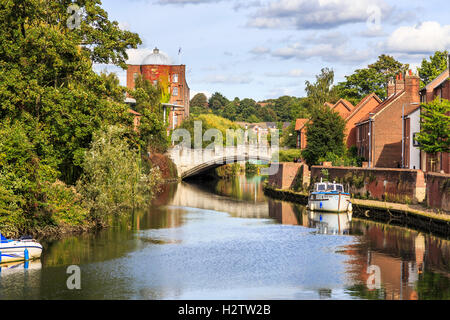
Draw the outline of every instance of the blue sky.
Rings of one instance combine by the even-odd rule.
[[[313,81],[322,68],[327,67],[335,71],[335,82],[344,80],[344,76],[375,61],[381,53],[390,54],[403,63],[410,63],[413,69],[436,50],[450,49],[450,1],[328,0],[103,0],[103,6],[109,14],[110,19],[118,21],[122,27],[139,34],[144,43],[134,55],[143,55],[155,46],[170,56],[173,62],[186,64],[188,72],[187,76],[192,98],[195,93],[203,92],[209,95],[217,91],[222,93],[230,99],[248,97],[258,100],[278,97],[282,95],[304,96],[305,80]],[[96,66],[96,70],[106,69],[117,73],[125,86],[125,71],[111,66]],[[181,46],[182,55],[177,54]]]

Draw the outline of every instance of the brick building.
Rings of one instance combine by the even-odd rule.
[[[297,133],[297,149],[301,149],[301,150],[305,149],[307,145],[306,134],[306,125],[309,121],[309,119],[297,119],[296,122],[295,126],[295,130]]]
[[[163,104],[164,112],[164,118],[169,128],[174,128],[181,124],[183,120],[189,116],[190,89],[186,80],[186,65],[173,65],[169,57],[158,49],[156,47],[152,53],[146,56],[140,63],[128,65],[127,74],[127,87],[131,89],[135,88],[135,82],[139,75],[150,81],[155,85],[159,82],[162,87],[165,94],[170,94],[170,100],[168,104]]]
[[[403,124],[402,117],[410,112],[418,106],[420,101],[419,93],[420,85],[420,79],[410,71],[408,75],[398,74],[395,81],[391,79],[388,84],[387,89],[387,99],[381,103],[372,110],[356,124],[356,144],[358,149],[359,155],[367,159],[370,167],[375,167],[396,168],[401,167],[404,160],[403,149]]]
[[[416,134],[420,132],[420,118],[421,110],[420,106],[416,106],[414,109],[409,112],[405,113],[403,120],[403,126],[404,130],[403,139],[404,143],[403,144],[404,151],[403,152],[403,167],[410,169],[424,169],[426,165],[422,162],[425,160],[425,153],[419,149],[419,145],[415,138]]]
[[[420,92],[420,99],[421,103],[425,104],[430,102],[437,98],[445,99],[450,100],[450,67],[449,67],[437,77],[425,86]],[[435,155],[426,154],[426,162],[423,169],[427,171],[450,173],[450,157],[449,153],[439,153]],[[450,61],[450,55],[449,57],[449,63]],[[446,114],[450,116],[450,113]]]

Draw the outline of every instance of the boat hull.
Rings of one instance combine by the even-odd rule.
[[[42,247],[39,243],[32,241],[8,241],[10,242],[0,244],[0,263],[7,263],[19,261],[24,261],[36,259],[40,258],[42,253]]]
[[[308,204],[308,209],[312,211],[333,212],[337,213],[340,212],[352,212],[352,206],[350,196],[349,194],[341,193],[312,193],[309,197]]]

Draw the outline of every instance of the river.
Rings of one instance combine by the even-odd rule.
[[[0,269],[0,299],[396,299],[450,299],[450,241],[407,229],[354,219],[348,214],[311,214],[303,206],[265,198],[262,190],[263,178],[241,176],[231,180],[203,181],[166,185],[149,209],[137,211],[116,221],[112,227],[93,234],[85,234],[43,243],[44,251],[41,259],[27,264],[3,265]],[[67,268],[72,265],[80,266],[81,290],[69,290],[67,286]]]

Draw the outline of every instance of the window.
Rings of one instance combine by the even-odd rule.
[[[174,95],[172,96],[178,96],[178,87],[174,87],[173,90],[172,94]]]
[[[416,138],[416,135],[419,133],[414,133],[413,136],[413,146],[415,147],[419,147],[420,145]]]
[[[174,74],[173,77],[173,83],[178,83],[178,74]]]
[[[153,86],[156,87],[158,83],[158,80],[154,80],[153,82]]]
[[[137,74],[139,73],[133,73],[133,77],[134,81],[136,81],[139,75]]]

